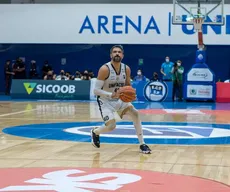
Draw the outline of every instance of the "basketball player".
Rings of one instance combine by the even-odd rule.
[[[131,86],[130,79],[131,72],[129,67],[121,62],[124,56],[124,52],[123,47],[119,45],[116,45],[111,48],[110,53],[111,61],[103,65],[99,70],[97,79],[95,85],[94,93],[97,97],[97,100],[102,118],[105,124],[104,126],[98,127],[91,130],[92,143],[95,148],[100,148],[100,140],[99,135],[103,133],[110,132],[116,128],[116,123],[114,113],[116,111],[121,118],[125,115],[128,115],[132,119],[140,145],[140,152],[147,154],[150,154],[151,152],[150,148],[145,144],[143,137],[143,132],[141,122],[138,111],[134,107],[131,103],[127,103],[120,100],[119,97],[120,92],[118,88],[125,86]]]

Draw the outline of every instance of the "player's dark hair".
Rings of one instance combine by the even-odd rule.
[[[111,54],[114,48],[120,48],[124,54],[124,50],[122,45],[114,45],[110,50],[110,52]]]

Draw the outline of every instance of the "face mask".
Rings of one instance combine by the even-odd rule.
[[[59,74],[64,75],[64,73],[62,72]]]
[[[169,62],[169,59],[166,59],[166,62]]]
[[[178,66],[181,66],[181,63],[177,63]]]
[[[137,72],[137,75],[141,75],[141,72]]]

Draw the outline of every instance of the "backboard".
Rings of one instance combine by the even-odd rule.
[[[193,19],[196,18],[204,18],[204,22],[203,25],[224,25],[224,0],[173,0],[173,15],[172,24],[176,25],[177,24],[181,25],[182,24],[193,25]]]

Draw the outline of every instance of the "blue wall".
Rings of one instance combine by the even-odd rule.
[[[6,59],[14,60],[18,57],[26,57],[26,64],[29,68],[31,60],[36,60],[40,70],[45,60],[48,60],[50,64],[54,67],[56,74],[62,69],[66,71],[75,72],[77,69],[81,71],[85,69],[91,69],[96,73],[101,65],[110,60],[109,51],[112,45],[56,45],[58,44],[50,45],[34,44],[28,45],[13,44],[11,45],[0,45],[0,61],[2,70],[0,70],[0,82],[4,82],[3,67]],[[135,76],[138,68],[138,59],[143,57],[144,61],[143,72],[149,79],[154,71],[159,72],[162,61],[163,62],[166,55],[170,56],[172,61],[179,59],[182,60],[186,73],[195,62],[195,53],[197,49],[196,46],[188,45],[124,45],[125,53],[125,57],[123,61],[131,67],[133,76]],[[230,77],[230,46],[207,46],[207,63],[211,69],[215,72],[217,82],[219,79],[224,80]],[[67,58],[67,65],[61,65],[61,58]],[[0,83],[0,92],[4,92],[4,84]]]

